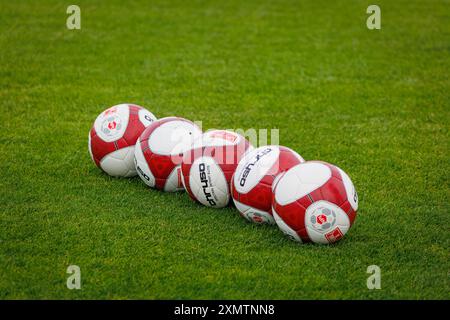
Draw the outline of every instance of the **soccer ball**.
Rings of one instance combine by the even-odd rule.
[[[324,244],[333,243],[339,240],[348,232],[356,217],[358,206],[358,197],[353,184],[348,175],[338,167],[324,162],[314,161],[309,161],[295,166],[278,176],[273,186],[273,215],[278,226],[284,233],[294,240],[301,242],[311,242]]]
[[[229,203],[230,197],[229,184],[232,176],[240,160],[246,151],[253,148],[249,142],[242,136],[232,131],[220,130],[212,130],[205,133],[200,140],[195,142],[189,151],[185,152],[181,168],[183,185],[192,199],[201,203],[206,206],[217,208],[225,207]]]
[[[146,128],[136,143],[135,154],[135,166],[139,176],[148,186],[158,189],[170,192],[178,191],[183,189],[181,178],[180,166],[183,152],[190,147],[195,139],[201,137],[202,133],[201,129],[195,124],[189,120],[177,117],[167,117],[156,121],[153,124]]]
[[[264,223],[275,224],[271,211],[272,205],[272,183],[277,175],[304,161],[304,159],[296,152],[286,147],[273,145],[268,145],[256,149],[246,154],[244,158],[240,161],[231,182],[231,192],[233,199],[235,205],[241,215],[248,220],[260,224]]]
[[[134,148],[136,141],[145,128],[155,121],[156,117],[149,111],[139,106],[131,104],[120,104],[112,107],[101,113],[96,119],[90,131],[88,142],[89,152],[94,163],[105,172],[111,176],[122,177],[130,177],[136,175],[134,163]]]

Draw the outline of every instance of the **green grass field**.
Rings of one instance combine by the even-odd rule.
[[[0,118],[2,125],[0,140],[0,299],[120,299],[124,298],[173,299],[449,299],[449,233],[450,13],[448,1],[376,1],[381,8],[382,30],[368,30],[366,8],[375,1],[241,1],[144,1],[125,3],[121,1],[75,1],[81,7],[81,30],[66,29],[67,1],[0,1]],[[159,117],[175,115],[203,122],[203,128],[279,128],[281,144],[297,150],[306,160],[318,159],[337,164],[350,175],[360,195],[360,209],[354,226],[342,241],[333,246],[301,245],[288,240],[276,227],[256,226],[244,221],[233,207],[221,210],[208,209],[192,202],[185,193],[167,194],[146,188],[138,177],[129,180],[109,178],[92,163],[87,150],[87,134],[96,116],[108,106],[129,101],[146,107]],[[73,263],[81,268],[82,290],[66,289],[67,267]],[[369,290],[366,285],[368,265],[381,267],[381,290]]]

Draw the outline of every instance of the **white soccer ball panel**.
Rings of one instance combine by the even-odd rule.
[[[131,177],[136,175],[136,172],[134,162],[134,146],[130,146],[115,151],[105,156],[100,162],[100,167],[107,173],[112,176],[121,177]]]
[[[199,202],[206,206],[217,208],[221,208],[228,205],[230,196],[226,179],[221,167],[217,164],[213,158],[209,157],[199,157],[192,164],[189,175],[189,182],[191,190],[193,194]]]
[[[141,123],[146,127],[147,127],[151,124],[158,119],[154,116],[155,115],[146,109],[142,108],[138,110],[138,116]]]
[[[181,166],[179,165],[174,168],[170,174],[167,179],[164,187],[164,191],[170,192],[174,192],[182,190],[184,190],[183,186],[179,187],[179,179],[181,175],[181,172],[178,172],[181,170]]]
[[[202,136],[194,141],[192,148],[196,148],[204,146],[214,147],[215,146],[229,146],[236,145],[240,143],[242,139],[240,135],[232,131],[224,130],[210,130],[205,132]]]
[[[129,108],[128,104],[121,104],[112,107],[106,110],[99,115],[96,119],[94,123],[94,127],[97,135],[105,142],[112,142],[122,138],[127,128],[129,119]]]
[[[263,146],[246,153],[239,163],[234,176],[234,186],[237,192],[244,194],[252,190],[261,180],[273,166],[279,158],[280,151],[278,146]]]
[[[88,138],[88,148],[90,156],[93,162],[95,163],[95,162],[92,151],[91,142],[91,135],[89,131]]]
[[[325,184],[331,177],[331,172],[330,168],[323,164],[314,162],[306,162],[295,166],[290,169],[281,177],[277,183],[275,191],[275,200],[281,205],[286,205],[300,199]]]
[[[272,208],[272,213],[275,221],[280,230],[286,235],[293,240],[297,241],[301,243],[302,243],[302,241],[300,237],[292,228],[288,226],[276,212],[274,208]]]
[[[275,224],[275,221],[273,217],[270,213],[260,210],[244,204],[240,202],[233,198],[233,201],[237,209],[248,221],[262,224],[266,223],[267,224]]]
[[[135,146],[134,156],[135,158],[135,166],[137,173],[143,182],[150,187],[154,187],[155,185],[155,179],[148,165],[142,150],[141,144],[139,139],[138,139]]]
[[[350,227],[350,221],[346,213],[338,206],[330,202],[323,200],[312,203],[307,209],[305,215],[305,225],[308,236],[315,243],[327,244],[333,242],[333,233],[340,234],[341,237],[346,234]]]
[[[185,121],[177,120],[166,122],[155,129],[151,134],[148,142],[149,146],[153,153],[164,155],[178,155],[190,148],[194,140],[201,136],[202,132],[196,125]]]
[[[350,204],[354,211],[358,211],[358,196],[355,188],[350,178],[343,170],[338,167],[336,167],[339,171],[341,175],[346,192],[347,196],[347,198]]]

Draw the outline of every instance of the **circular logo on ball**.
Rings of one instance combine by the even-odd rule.
[[[334,210],[330,208],[328,208],[324,206],[321,206],[314,209],[310,216],[310,222],[312,227],[317,231],[322,232],[320,233],[325,232],[331,229],[336,223],[336,214]]]
[[[264,219],[261,214],[257,213],[253,213],[251,216],[251,219],[256,223],[263,223],[264,221]]]
[[[121,118],[117,115],[107,115],[106,119],[103,120],[101,127],[101,131],[106,135],[110,137],[115,135],[119,132],[122,127]]]

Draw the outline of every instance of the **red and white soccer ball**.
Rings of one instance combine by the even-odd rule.
[[[333,243],[341,239],[348,231],[353,223],[357,213],[358,205],[358,197],[354,186],[348,175],[338,167],[324,162],[314,161],[309,161],[295,166],[279,176],[274,183],[273,190],[273,213],[276,223],[283,232],[294,240],[301,242],[311,242],[324,244]]]
[[[221,208],[227,206],[230,200],[230,190],[229,186],[231,178],[240,160],[246,151],[253,148],[249,142],[242,136],[234,132],[225,130],[212,130],[205,133],[200,140],[196,141],[189,151],[185,152],[181,168],[182,172],[183,184],[192,199],[208,207]]]
[[[232,180],[231,185],[231,191],[234,203],[241,215],[248,220],[260,224],[264,223],[275,224],[275,221],[272,215],[272,184],[276,176],[296,165],[305,161],[298,153],[286,147],[273,145],[268,145],[256,149],[246,154],[244,158],[240,161]]]
[[[137,140],[146,127],[150,125],[156,118],[151,112],[139,106],[131,104],[120,104],[112,107],[101,113],[96,119],[93,126],[90,131],[88,144],[91,157],[96,165],[109,175],[119,177],[130,177],[136,175],[134,163],[134,147]]]
[[[180,168],[183,153],[191,146],[194,140],[202,136],[202,130],[195,124],[187,119],[176,117],[167,117],[156,121],[145,130],[137,141],[134,155],[136,169],[140,177],[148,186],[165,191],[171,192],[183,190]]]

